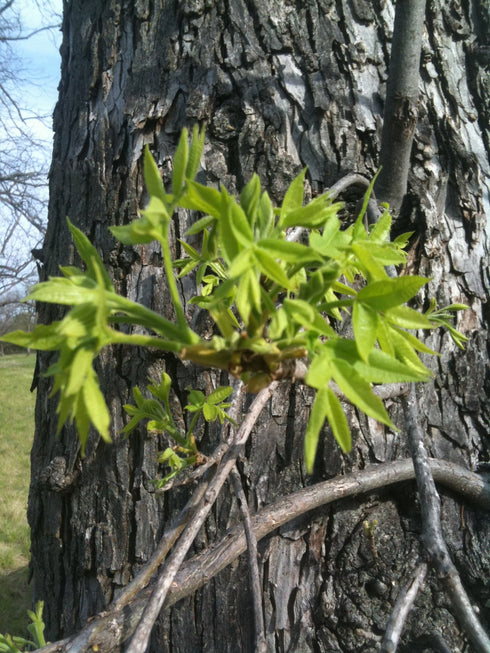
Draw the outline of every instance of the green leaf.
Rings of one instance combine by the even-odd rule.
[[[299,243],[270,238],[271,239],[262,239],[258,241],[257,245],[275,258],[290,263],[300,264],[314,262],[321,262],[322,258],[308,247]]]
[[[172,186],[174,197],[179,197],[183,188],[188,159],[188,152],[189,148],[188,143],[188,132],[186,128],[184,128],[181,133],[180,139],[174,156],[173,163]]]
[[[321,352],[313,358],[309,367],[305,380],[308,385],[313,388],[320,389],[327,386],[331,378],[331,368],[330,363],[332,359],[332,354],[331,350],[325,348]]]
[[[221,193],[217,190],[213,188],[205,186],[194,181],[187,180],[187,191],[185,195],[180,198],[179,203],[180,207],[200,211],[213,217],[219,219],[221,215],[223,207],[223,198]]]
[[[114,226],[109,228],[112,235],[124,245],[143,244],[148,244],[154,240],[154,235],[150,233],[148,227],[150,226],[147,218],[141,218],[128,225],[120,226]]]
[[[58,350],[62,345],[65,337],[59,334],[58,328],[61,322],[55,322],[50,325],[39,325],[31,332],[26,332],[18,330],[4,335],[0,337],[0,341],[17,345],[21,347],[50,351]]]
[[[283,226],[284,218],[292,211],[298,208],[302,207],[304,195],[304,181],[307,168],[304,168],[298,176],[292,181],[285,195],[281,208],[279,226]]]
[[[441,356],[439,354],[428,347],[422,342],[414,335],[408,332],[396,327],[394,327],[400,336],[401,336],[409,343],[414,350],[424,353],[432,355]],[[393,327],[388,327],[388,331],[391,333]]]
[[[319,196],[305,206],[293,210],[289,212],[282,221],[280,225],[283,228],[295,227],[295,226],[312,228],[319,227],[326,223],[332,216],[336,216],[337,212],[343,207],[342,203],[328,205],[326,196]]]
[[[144,177],[146,186],[150,197],[156,197],[164,204],[168,204],[168,199],[164,189],[163,182],[159,170],[147,144],[144,151]]]
[[[189,153],[187,166],[185,175],[188,180],[194,180],[195,177],[198,171],[205,139],[205,127],[203,126],[200,132],[197,123],[193,127],[193,132],[190,150]]]
[[[387,310],[385,316],[388,321],[400,327],[411,329],[431,329],[432,325],[429,319],[426,315],[415,310],[407,306],[397,306]]]
[[[332,373],[334,379],[340,389],[349,400],[366,414],[396,430],[386,411],[380,398],[373,394],[370,384],[354,369],[354,367],[343,360],[336,358],[331,361]]]
[[[238,310],[243,320],[245,326],[249,326],[250,317],[253,307],[260,309],[260,298],[261,300],[260,288],[256,273],[253,269],[249,269],[240,277],[236,294],[235,301]]]
[[[238,254],[231,264],[228,270],[228,274],[230,278],[234,278],[239,277],[249,271],[253,263],[253,251],[251,247],[242,251]]]
[[[260,199],[257,216],[257,223],[260,237],[265,237],[269,235],[272,230],[274,223],[274,214],[272,204],[269,195],[264,191]]]
[[[95,282],[84,276],[84,286],[73,282],[73,277],[68,279],[59,277],[52,277],[47,282],[43,282],[34,286],[27,298],[42,302],[68,305],[85,304],[92,304],[96,301],[97,295]]]
[[[245,214],[246,214],[249,225],[253,228],[254,225],[260,198],[261,187],[258,175],[255,172],[250,180],[243,189],[240,195],[240,204]]]
[[[385,263],[377,261],[371,254],[369,246],[365,246],[358,244],[352,244],[352,251],[356,256],[358,260],[356,262],[357,267],[362,270],[363,274],[371,283],[374,281],[383,281],[389,278],[385,270]]]
[[[207,422],[208,421],[213,421],[217,419],[218,418],[218,414],[219,412],[217,406],[209,404],[210,403],[205,403],[203,407],[203,415]]]
[[[186,235],[194,235],[199,233],[204,230],[209,226],[210,226],[214,223],[216,219],[212,216],[207,216],[198,220],[186,231]]]
[[[315,308],[307,302],[299,299],[285,299],[283,305],[284,309],[291,318],[306,329],[312,330],[322,335],[332,337],[336,337],[336,333],[332,328]]]
[[[366,238],[366,233],[365,228],[363,222],[373,190],[377,177],[380,171],[379,169],[376,174],[371,181],[368,188],[365,193],[361,210],[355,222],[353,230],[353,236],[355,240],[360,239]]]
[[[382,351],[374,348],[369,355],[367,362],[360,360],[353,364],[354,369],[360,374],[365,381],[373,383],[383,384],[405,382],[417,382],[430,380],[430,372],[427,370],[423,373]]]
[[[360,290],[357,296],[357,300],[366,304],[379,311],[383,311],[399,305],[403,304],[416,295],[420,288],[428,282],[428,278],[416,276],[404,276],[396,278],[387,278],[383,280],[375,281],[369,284]]]
[[[254,256],[259,267],[264,275],[276,283],[283,288],[292,290],[291,282],[282,268],[266,251],[258,247],[254,248]]]
[[[312,474],[319,438],[320,432],[324,424],[327,415],[328,387],[323,387],[318,391],[313,403],[309,419],[305,435],[304,451],[306,467],[308,473]]]
[[[392,217],[388,211],[384,211],[383,213],[374,225],[370,230],[369,235],[369,240],[372,244],[372,242],[383,242],[389,239],[392,221]]]
[[[106,404],[98,383],[95,373],[91,369],[91,373],[87,377],[83,386],[83,398],[90,420],[104,440],[107,442],[112,442],[109,434],[110,416]]]
[[[77,250],[87,267],[87,272],[90,277],[95,280],[96,278],[95,267],[97,267],[102,277],[105,289],[112,292],[113,288],[110,278],[95,248],[90,242],[83,232],[81,231],[72,224],[67,217],[67,222]]]
[[[403,264],[406,260],[406,253],[402,251],[391,243],[374,243],[369,240],[362,243],[355,243],[353,249],[358,257],[362,258],[363,263],[368,255],[377,264],[382,266]]]
[[[230,396],[233,392],[233,388],[230,386],[220,386],[211,393],[207,398],[207,402],[210,404],[218,404],[222,402]]]
[[[390,335],[390,340],[392,341],[396,358],[412,369],[420,374],[420,376],[427,380],[431,378],[432,374],[423,364],[414,350],[414,349],[404,336],[407,335],[395,327],[388,326],[388,331]]]
[[[238,206],[233,198],[227,199],[227,207],[222,213],[219,223],[220,243],[225,259],[229,265],[233,262],[243,248],[246,248],[253,244],[253,235],[243,210]]]
[[[344,453],[348,453],[351,449],[351,435],[348,423],[340,402],[334,393],[330,388],[327,388],[325,399],[325,408],[326,416],[331,427],[334,436]]]
[[[378,315],[376,311],[372,309],[369,305],[365,305],[355,300],[352,315],[352,322],[357,349],[362,359],[367,360],[369,354],[373,348],[377,338],[378,322]]]

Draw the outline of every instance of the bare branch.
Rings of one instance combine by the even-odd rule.
[[[37,34],[42,32],[60,28],[60,24],[54,24],[41,27],[32,31],[27,34],[21,34],[13,36],[14,35],[4,36],[0,36],[0,42],[11,41],[15,41],[26,40],[32,37]]]
[[[424,27],[426,0],[404,0],[396,3],[391,56],[384,114],[380,159],[381,170],[375,185],[376,194],[379,200],[389,202],[391,208],[396,212],[400,209],[403,198],[406,193],[412,143],[418,116],[419,76],[420,57]]]
[[[258,566],[258,558],[257,541],[253,531],[251,518],[239,471],[235,465],[231,472],[231,478],[234,490],[241,512],[246,537],[248,554],[250,581],[252,593],[252,600],[254,609],[255,639],[255,649],[256,653],[266,653],[266,646],[265,629],[262,600],[262,591]]]
[[[401,590],[389,619],[381,646],[380,653],[395,653],[403,630],[404,625],[417,595],[424,581],[427,571],[427,563],[420,563],[414,571],[410,580],[406,587]]]
[[[205,494],[192,520],[185,528],[174,550],[163,566],[149,602],[140,621],[126,653],[138,653],[146,649],[153,626],[163,605],[171,585],[188,551],[206,518],[231,470],[238,456],[242,451],[247,440],[262,410],[276,389],[278,382],[273,382],[266,388],[260,391],[256,397],[236,434],[233,444],[224,455],[214,477],[210,482]]]
[[[416,395],[414,386],[412,386],[409,397],[403,400],[408,434],[416,476],[421,508],[423,530],[422,539],[432,564],[436,570],[440,581],[444,585],[455,610],[455,615],[466,635],[473,645],[476,651],[483,653],[490,653],[490,640],[483,629],[476,616],[462,584],[457,570],[450,557],[442,532],[440,520],[440,501],[433,478],[430,463],[424,443],[424,439]]]
[[[415,474],[412,459],[407,459],[381,465],[316,484],[289,495],[262,509],[251,518],[253,531],[258,541],[289,521],[295,519],[309,511],[336,501],[361,495],[385,487],[415,479]],[[150,596],[150,590],[145,587],[120,609],[112,608],[91,620],[77,636],[54,643],[40,649],[44,653],[87,651],[98,647],[100,653],[109,653],[131,636],[141,616]],[[193,593],[245,551],[247,546],[243,525],[239,524],[225,534],[220,542],[183,564],[176,576],[165,602],[165,608]],[[430,458],[429,464],[436,482],[490,511],[490,484],[483,478],[456,464]],[[71,648],[74,642],[81,639],[90,630],[89,636],[85,636],[86,648]]]

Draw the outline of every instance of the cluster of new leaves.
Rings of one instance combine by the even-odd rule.
[[[152,397],[145,399],[138,387],[133,388],[133,393],[135,405],[128,404],[123,407],[132,418],[122,431],[123,435],[132,432],[143,420],[148,420],[147,429],[151,432],[164,433],[177,443],[160,453],[158,459],[159,463],[168,465],[172,471],[163,478],[155,480],[155,485],[159,488],[164,486],[166,482],[188,467],[204,462],[204,458],[197,450],[194,433],[198,418],[202,415],[207,422],[219,419],[222,424],[225,419],[234,423],[225,410],[232,405],[223,401],[234,391],[230,386],[219,387],[206,398],[203,393],[197,390],[190,390],[188,398],[189,404],[184,408],[194,415],[187,430],[184,434],[176,425],[172,415],[169,399],[171,380],[169,376],[164,372],[158,385],[149,384],[147,388]]]
[[[275,207],[255,174],[237,199],[223,187],[216,189],[195,182],[205,136],[196,127],[189,146],[187,130],[183,131],[174,159],[172,193],[166,193],[156,164],[146,148],[143,172],[151,200],[139,219],[126,226],[112,227],[112,234],[126,246],[160,242],[168,285],[177,318],[175,324],[150,310],[117,295],[94,247],[75,226],[68,224],[87,271],[62,267],[63,278],[54,278],[33,288],[30,299],[74,306],[62,321],[36,328],[32,334],[16,332],[3,339],[31,348],[61,350],[58,362],[47,372],[55,377],[53,392],[60,391],[59,427],[70,417],[75,419],[83,448],[91,421],[102,436],[109,440],[109,416],[91,363],[104,346],[115,343],[157,347],[206,367],[223,369],[245,381],[254,393],[274,380],[294,376],[294,359],[308,359],[306,383],[317,391],[306,434],[305,453],[308,470],[312,468],[320,431],[326,419],[343,451],[351,449],[350,429],[338,397],[338,390],[364,413],[395,429],[380,399],[373,393],[372,384],[427,380],[432,375],[419,359],[419,352],[434,354],[410,330],[434,328],[448,322],[449,311],[464,308],[457,304],[441,312],[432,307],[426,315],[406,306],[428,279],[404,274],[390,279],[385,266],[404,265],[407,236],[389,242],[391,218],[387,209],[373,228],[366,227],[364,221],[369,192],[356,222],[344,230],[337,216],[343,205],[332,201],[327,192],[304,205],[304,169],[290,186],[279,209]],[[194,273],[200,293],[191,301],[207,312],[216,325],[214,336],[204,340],[189,327],[178,291],[174,271],[177,266],[182,276]],[[198,211],[202,215],[187,232],[200,247],[181,241],[186,257],[172,261],[168,238],[169,225],[176,207]],[[149,418],[163,430],[172,429],[168,409]],[[351,319],[353,338],[342,337],[334,328],[337,321]],[[122,332],[118,327],[122,323],[144,327],[147,334]],[[135,411],[144,411],[146,403],[137,391]],[[461,345],[463,336],[452,329]]]
[[[20,636],[12,636],[8,634],[4,635],[0,634],[0,653],[23,653],[23,651],[36,649],[46,646],[46,642],[44,636],[45,625],[42,617],[44,602],[39,600],[36,604],[35,611],[29,610],[27,612],[31,622],[27,627],[28,632],[32,637],[32,641]]]

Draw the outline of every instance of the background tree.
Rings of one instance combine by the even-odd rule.
[[[142,148],[149,143],[168,182],[169,164],[182,125],[205,120],[209,126],[201,180],[239,189],[255,170],[277,203],[303,165],[309,165],[309,190],[314,195],[353,170],[372,178],[376,169],[393,8],[390,3],[305,2],[297,6],[284,2],[182,2],[127,5],[115,2],[71,2],[65,6],[62,82],[55,118],[56,137],[52,168],[49,224],[44,246],[45,274],[56,274],[58,264],[72,264],[74,256],[64,219],[66,215],[95,242],[120,290],[167,315],[168,291],[158,252],[149,247],[118,247],[105,227],[130,222],[143,202]],[[483,185],[488,186],[488,109],[484,71],[488,21],[482,3],[432,3],[428,8],[421,69],[423,95],[413,151],[409,188],[395,231],[416,230],[409,266],[432,278],[427,292],[442,304],[463,301],[471,306],[458,324],[470,340],[461,354],[442,333],[430,336],[429,343],[442,357],[432,364],[438,375],[419,399],[431,454],[473,468],[487,458],[486,335],[482,306],[487,290]],[[150,481],[157,475],[156,453],[164,444],[142,432],[126,440],[116,437],[125,422],[121,409],[133,384],[145,384],[146,376],[166,368],[176,385],[176,404],[184,405],[188,384],[208,392],[221,380],[217,374],[190,368],[173,358],[115,348],[102,357],[100,369],[113,416],[115,444],[109,448],[92,437],[82,464],[73,430],[67,427],[56,441],[55,399],[48,398],[49,380],[40,377],[29,508],[34,596],[45,600],[50,639],[76,631],[90,615],[102,609],[148,558],[169,518],[185,499],[186,488],[157,497]],[[413,492],[405,487],[347,501],[290,522],[258,544],[268,650],[375,650],[398,591],[418,559],[420,523]],[[313,477],[306,477],[301,461],[303,435],[311,397],[304,387],[283,386],[271,398],[268,415],[263,414],[239,468],[252,510],[313,481],[408,455],[406,433],[391,434],[347,407],[354,434],[352,454],[343,457],[327,432]],[[245,559],[218,575],[193,597],[185,598],[162,618],[154,634],[153,650],[253,650],[253,631]],[[483,607],[488,593],[487,523],[470,504],[462,508],[449,493],[443,496],[445,538],[473,600]],[[402,639],[406,650],[422,650],[426,644],[441,647],[440,632],[449,646],[461,650],[464,642],[448,605],[435,598],[434,578],[428,578]],[[221,497],[195,545],[204,550],[217,534],[236,521],[236,504],[228,497]],[[211,449],[220,436],[213,428],[202,432],[201,448]],[[191,218],[182,211],[174,225],[176,237],[185,231]],[[390,410],[395,423],[403,426],[402,406],[394,399]],[[345,199],[354,206],[360,195],[351,188]],[[43,321],[54,318],[53,310],[41,307]],[[192,287],[181,286],[184,301],[194,293]],[[41,356],[40,371],[45,371],[51,357]]]
[[[50,145],[39,136],[39,123],[50,124],[50,117],[41,115],[32,105],[32,100],[25,95],[28,82],[35,84],[34,80],[28,80],[21,57],[16,46],[19,42],[30,38],[41,31],[53,29],[55,18],[50,2],[43,3],[42,12],[44,22],[43,26],[32,31],[26,30],[23,24],[19,3],[14,0],[4,0],[0,5],[0,226],[0,302],[5,306],[7,302],[18,311],[19,302],[25,291],[36,279],[36,267],[30,250],[41,246],[45,234],[48,190],[47,172],[49,167]]]

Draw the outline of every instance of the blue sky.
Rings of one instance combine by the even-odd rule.
[[[48,116],[46,121],[47,127],[38,124],[34,131],[44,138],[51,140],[51,117],[57,98],[57,91],[60,75],[60,60],[59,49],[61,42],[61,33],[59,29],[53,29],[48,31],[39,32],[27,40],[19,40],[14,44],[15,50],[20,58],[23,71],[23,77],[27,82],[21,86],[22,102],[28,110]],[[61,19],[62,0],[49,0],[50,10],[43,9],[42,15],[34,0],[16,0],[15,6],[20,10],[24,33],[28,34],[44,25],[60,23]],[[42,0],[39,4],[44,7],[48,4]]]

